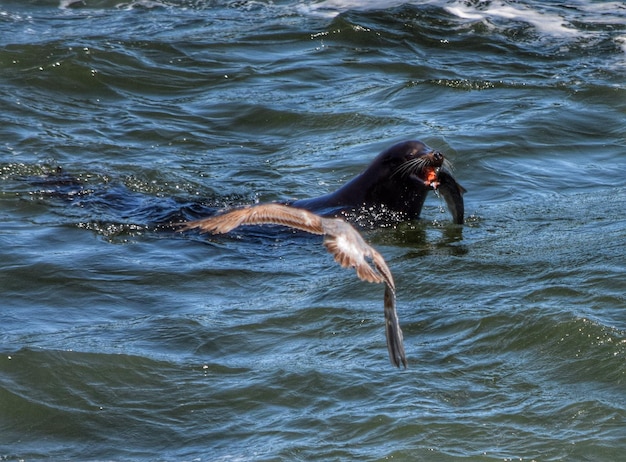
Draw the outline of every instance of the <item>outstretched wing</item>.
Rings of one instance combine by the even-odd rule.
[[[312,213],[305,210],[286,206],[279,204],[272,203],[257,205],[234,210],[226,213],[195,221],[185,223],[181,229],[182,231],[197,228],[204,232],[210,232],[214,234],[221,234],[226,233],[242,225],[278,224],[298,229],[307,232],[315,234],[323,234],[322,218]]]
[[[364,241],[360,234],[350,224],[339,218],[324,218],[306,210],[274,203],[242,208],[204,219],[186,223],[180,230],[196,229],[217,234],[226,233],[242,225],[276,224],[290,227],[311,233],[324,235],[324,245],[342,267],[353,267],[360,279],[370,282],[385,282],[384,308],[387,343],[391,362],[398,368],[402,363],[406,369],[407,365],[403,344],[403,338],[396,311],[395,287],[392,275],[382,255]]]

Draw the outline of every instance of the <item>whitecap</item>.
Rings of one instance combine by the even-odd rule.
[[[617,44],[618,44],[624,53],[626,53],[626,35],[621,35],[623,36],[619,36],[614,39]]]
[[[362,11],[383,10],[409,4],[418,4],[422,5],[428,3],[438,3],[434,0],[430,1],[413,2],[405,0],[324,0],[320,2],[304,2],[299,5],[298,9],[301,13],[332,18],[344,12],[351,10]]]
[[[490,19],[520,21],[530,24],[539,32],[555,36],[569,36],[582,35],[580,31],[567,25],[567,21],[560,15],[537,11],[527,7],[518,5],[514,6],[508,4],[504,2],[485,2],[485,7],[481,8],[482,2],[480,2],[475,5],[470,5],[464,2],[455,2],[454,4],[445,6],[444,9],[450,13],[462,19],[486,21]]]
[[[519,21],[531,24],[539,33],[555,36],[567,37],[582,36],[582,32],[571,26],[563,16],[545,11],[539,11],[531,7],[517,4],[512,5],[504,1],[494,2],[476,2],[432,0],[428,1],[386,0],[324,0],[320,2],[302,2],[297,6],[300,13],[332,18],[348,10],[366,11],[387,9],[404,5],[412,5],[437,4],[441,6],[449,13],[461,19],[473,21],[482,21],[486,23],[490,20],[504,20]]]

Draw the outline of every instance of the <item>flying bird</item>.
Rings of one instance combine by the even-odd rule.
[[[345,268],[354,268],[358,277],[365,282],[385,283],[384,304],[385,329],[390,362],[398,368],[402,364],[406,369],[407,363],[403,343],[403,337],[396,310],[396,297],[395,286],[391,272],[381,254],[368,244],[354,227],[340,218],[325,218],[303,209],[276,203],[271,203],[245,207],[200,220],[188,222],[182,225],[181,231],[194,229],[215,234],[227,233],[240,226],[270,224],[281,225],[314,234],[324,236],[324,245],[338,263]]]

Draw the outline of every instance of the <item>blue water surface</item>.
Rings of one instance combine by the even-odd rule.
[[[569,2],[432,0],[423,2],[142,0],[34,0],[3,2],[0,8],[0,452],[1,460],[359,460],[492,461],[621,460],[626,450],[626,302],[624,294],[626,227],[626,3],[577,0]],[[334,263],[317,237],[269,227],[212,236],[176,232],[167,225],[236,206],[326,194],[361,172],[381,150],[406,139],[421,139],[454,162],[454,175],[466,189],[464,226],[452,225],[443,200],[431,194],[418,221],[362,231],[364,237],[383,254],[394,276],[409,368],[399,371],[389,364],[383,335],[382,286],[363,282]]]

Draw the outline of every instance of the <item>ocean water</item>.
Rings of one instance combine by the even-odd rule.
[[[14,0],[0,5],[0,460],[357,461],[619,461],[626,455],[626,2],[608,1],[396,1]],[[405,139],[420,139],[445,153],[455,166],[455,177],[467,189],[465,225],[452,225],[441,198],[429,197],[419,221],[362,232],[385,257],[395,277],[409,368],[399,371],[390,365],[385,346],[381,286],[364,283],[334,263],[317,238],[274,228],[241,230],[219,237],[171,232],[165,224],[235,206],[325,194],[359,173],[384,148]]]

